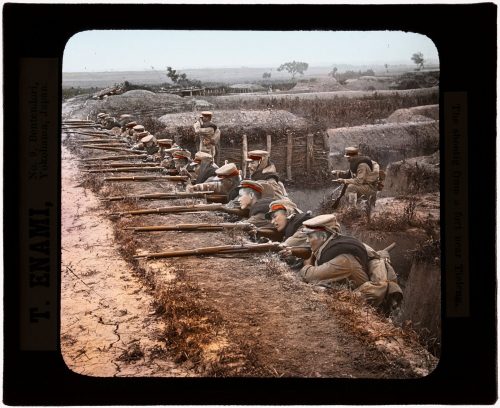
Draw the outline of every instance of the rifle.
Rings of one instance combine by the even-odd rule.
[[[95,122],[91,120],[83,119],[67,119],[63,121],[62,122],[63,125],[68,124],[95,124]]]
[[[206,197],[208,203],[220,203],[225,204],[229,202],[228,196],[225,194],[213,194],[211,195]]]
[[[106,201],[116,201],[128,199],[173,199],[182,198],[199,197],[203,197],[208,194],[212,194],[214,191],[204,191],[202,192],[187,192],[165,193],[154,193],[141,195],[129,196],[116,196],[104,198],[101,200]]]
[[[332,206],[332,209],[335,210],[337,209],[340,203],[341,198],[344,196],[347,188],[347,184],[343,183],[342,189],[339,196],[336,198]],[[341,186],[340,186],[336,188],[332,194],[333,195]]]
[[[155,176],[144,176],[112,177],[104,178],[103,181],[162,181],[160,180],[167,181],[181,181],[185,182],[189,180],[189,176]]]
[[[140,154],[144,154],[143,151],[138,151],[130,149],[123,148],[117,147],[94,146],[90,145],[82,145],[81,148],[87,148],[105,150],[118,151],[131,152],[129,153]]]
[[[249,212],[248,209],[243,210],[239,208],[228,208],[221,204],[197,204],[199,205],[179,206],[174,206],[157,208],[126,211],[117,213],[110,214],[119,216],[124,215],[136,215],[155,214],[178,213],[188,212],[209,211],[220,211],[225,212],[229,214],[237,215],[241,217],[247,217]]]
[[[247,232],[254,231],[258,237],[263,237],[271,239],[273,241],[281,241],[283,234],[272,228],[256,228],[252,223],[219,223],[215,224],[207,223],[195,223],[191,224],[162,225],[152,226],[125,227],[126,230],[131,230],[135,233],[140,232],[167,231],[205,232],[210,231],[238,230]]]
[[[110,168],[129,167],[133,166],[134,167],[159,167],[159,163],[149,162],[145,162],[147,163],[141,162],[136,162],[130,161],[132,162],[125,162],[103,163],[98,164],[92,163],[84,163],[83,166],[87,167],[87,170],[94,169]],[[135,157],[137,156],[132,156]]]
[[[116,138],[114,139],[92,139],[80,140],[82,139],[76,140],[71,140],[72,143],[78,143],[76,144],[83,143],[87,143],[91,142],[92,144],[96,144],[100,146],[103,145],[107,146],[107,143],[114,143],[119,144],[121,145],[127,143]]]
[[[102,136],[118,136],[115,134],[110,132],[100,131],[86,132],[69,130],[65,133],[77,134],[89,136],[101,137]]]
[[[93,143],[93,141],[86,140],[81,142],[87,143],[92,142],[91,144],[83,145],[79,146],[82,147],[88,147],[86,148],[95,147],[126,147],[123,142],[113,141],[114,142],[98,143]]]
[[[213,231],[234,230],[249,231],[254,229],[253,224],[245,223],[220,223],[216,224],[204,223],[195,223],[191,224],[185,224],[167,225],[151,226],[125,227],[124,229],[128,230],[132,230],[134,232],[141,232],[164,231],[187,231],[200,232]]]
[[[162,171],[164,167],[156,166],[150,166],[148,167],[135,167],[107,168],[99,169],[83,170],[87,173],[91,173],[118,172],[126,172],[145,171],[143,172],[152,171]]]
[[[142,154],[140,155],[121,155],[105,156],[89,158],[81,159],[77,160],[82,162],[100,160],[106,161],[111,160],[119,160],[132,158],[135,159],[142,158],[146,158],[148,154]]]
[[[144,258],[148,259],[155,258],[161,258],[187,256],[194,255],[216,255],[239,254],[246,254],[260,252],[278,252],[285,248],[279,243],[275,242],[273,243],[255,244],[227,245],[211,247],[205,247],[185,250],[169,251],[154,253],[141,254],[134,256],[135,259]],[[306,259],[310,257],[311,251],[309,247],[286,247],[291,251],[294,256]]]

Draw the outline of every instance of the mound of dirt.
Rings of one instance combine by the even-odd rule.
[[[252,130],[258,128],[273,130],[282,129],[285,127],[290,128],[305,128],[307,123],[304,119],[284,110],[226,110],[222,111],[215,111],[213,121],[227,133],[235,130],[235,128]],[[168,128],[176,129],[186,127],[191,128],[195,120],[199,117],[199,113],[185,113],[169,114],[158,118]]]
[[[419,122],[433,120],[439,120],[439,105],[437,104],[431,105],[419,106],[406,109],[398,109],[386,119],[387,124],[388,123],[415,122]]]
[[[378,162],[383,167],[394,161],[402,160],[407,157],[417,157],[435,152],[439,147],[439,121],[427,121],[416,123],[396,123],[369,125],[329,129],[327,130],[330,146],[330,160],[331,168],[346,168],[346,161],[344,157],[344,150],[346,146],[359,146],[363,154],[367,155]]]
[[[440,185],[440,171],[439,162],[440,164],[439,150],[433,154],[428,156],[422,156],[391,163],[387,166],[386,175],[385,186],[381,193],[382,196],[392,196],[439,191]]]
[[[321,78],[315,78],[308,80],[299,80],[298,84],[290,91],[295,92],[324,92],[339,91],[347,89],[338,83],[336,79],[332,77],[323,77]]]

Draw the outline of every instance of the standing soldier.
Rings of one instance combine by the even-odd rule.
[[[220,131],[216,125],[212,121],[213,112],[208,111],[203,111],[197,121],[193,125],[194,130],[196,134],[199,134],[200,138],[199,150],[211,154],[214,159],[219,147],[220,135]]]
[[[246,161],[247,161],[251,180],[260,181],[266,190],[272,189],[273,195],[277,198],[284,198],[288,196],[283,183],[281,182],[277,173],[275,165],[270,161],[269,152],[262,150],[255,150],[248,152]]]
[[[341,196],[347,196],[350,205],[355,205],[358,198],[364,196],[371,206],[375,206],[376,196],[379,185],[379,165],[368,157],[359,155],[359,149],[355,147],[347,147],[345,150],[345,156],[349,163],[349,170],[345,171],[339,170],[333,170],[332,173],[338,178],[334,181],[345,184]]]

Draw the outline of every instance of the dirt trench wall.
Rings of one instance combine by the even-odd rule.
[[[416,261],[412,266],[407,284],[404,291],[401,320],[403,322],[410,320],[414,329],[423,336],[430,338],[440,339],[441,327],[441,269],[439,264],[431,259]]]
[[[429,122],[371,125],[329,129],[327,131],[330,149],[329,158],[330,168],[335,169],[347,168],[347,162],[344,156],[345,146],[359,146],[361,154],[369,156],[376,161],[385,169],[389,163],[411,157],[415,157],[434,153],[439,147],[439,121]]]
[[[439,105],[437,104],[430,105],[418,106],[405,109],[399,109],[389,116],[386,121],[388,123],[417,122],[433,120],[439,120]]]
[[[386,179],[384,183],[384,189],[378,194],[382,197],[392,197],[402,195],[427,193],[440,191],[440,164],[439,150],[432,155],[413,158],[403,161],[393,162],[388,165],[386,171]]]

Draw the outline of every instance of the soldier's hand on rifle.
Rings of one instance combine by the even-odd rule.
[[[339,178],[337,179],[331,180],[334,182],[340,183],[342,184],[346,184],[346,179]]]
[[[292,252],[289,248],[285,247],[284,246],[282,250],[278,252],[279,255],[283,257],[287,257],[292,256]]]

